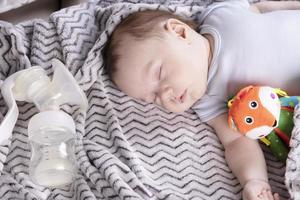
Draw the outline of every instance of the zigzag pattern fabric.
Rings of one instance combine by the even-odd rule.
[[[0,199],[6,200],[13,199],[32,200],[36,199],[59,200],[131,199],[145,199],[154,200],[173,199],[208,200],[227,199],[236,200],[241,198],[241,186],[227,165],[224,156],[224,149],[211,127],[200,121],[195,113],[191,110],[181,114],[174,114],[161,109],[151,104],[147,104],[130,98],[115,88],[103,68],[103,61],[101,52],[109,35],[120,21],[132,12],[147,9],[160,9],[167,10],[189,18],[195,18],[212,0],[197,1],[187,0],[166,1],[162,0],[135,0],[122,2],[107,0],[103,1],[95,1],[67,8],[53,13],[48,21],[36,19],[16,25],[0,22],[0,77],[1,81],[15,72],[36,65],[40,65],[47,71],[48,75],[52,75],[51,59],[57,58],[63,61],[85,92],[89,102],[89,108],[86,114],[81,112],[77,106],[63,105],[62,110],[70,114],[75,119],[77,136],[76,145],[76,155],[79,171],[78,176],[71,186],[61,189],[52,189],[35,185],[30,179],[28,173],[28,165],[30,161],[30,147],[28,143],[27,127],[29,119],[39,111],[32,103],[18,102],[20,113],[10,143],[0,147],[0,165],[2,169],[0,181]],[[264,149],[268,167],[270,182],[274,191],[280,193],[283,199],[289,199],[289,194],[284,184],[285,166],[274,158],[268,150]],[[0,102],[1,120],[8,110],[2,96]]]
[[[286,171],[285,176],[286,178],[285,183],[287,187],[288,185],[289,192],[291,196],[290,198],[293,199],[300,199],[300,173],[299,175],[300,167],[300,159],[299,161],[300,153],[300,139],[299,141],[300,135],[300,106],[299,104],[295,107],[294,112],[294,122],[295,126],[293,130],[291,135],[290,148],[290,152],[289,152],[287,161],[286,166]]]

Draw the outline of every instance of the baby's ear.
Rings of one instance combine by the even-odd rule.
[[[186,24],[181,21],[174,18],[171,18],[167,20],[165,25],[165,29],[170,32],[183,39],[187,39],[187,33],[188,25]]]

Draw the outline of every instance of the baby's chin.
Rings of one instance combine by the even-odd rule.
[[[184,103],[186,104],[181,104],[166,106],[164,106],[164,110],[165,109],[171,112],[176,113],[182,113],[190,109],[193,104],[194,103]]]

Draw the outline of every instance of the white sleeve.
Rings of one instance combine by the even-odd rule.
[[[248,10],[250,6],[250,3],[247,1],[249,0],[219,0],[207,6],[208,7],[204,9],[198,17],[197,21],[201,24],[203,23],[206,17],[212,13],[220,8],[227,7],[237,8],[244,9]]]

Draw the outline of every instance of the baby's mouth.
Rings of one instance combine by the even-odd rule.
[[[184,102],[186,97],[187,89],[185,90],[184,91],[178,98],[177,96],[177,100],[181,103],[183,103]]]

